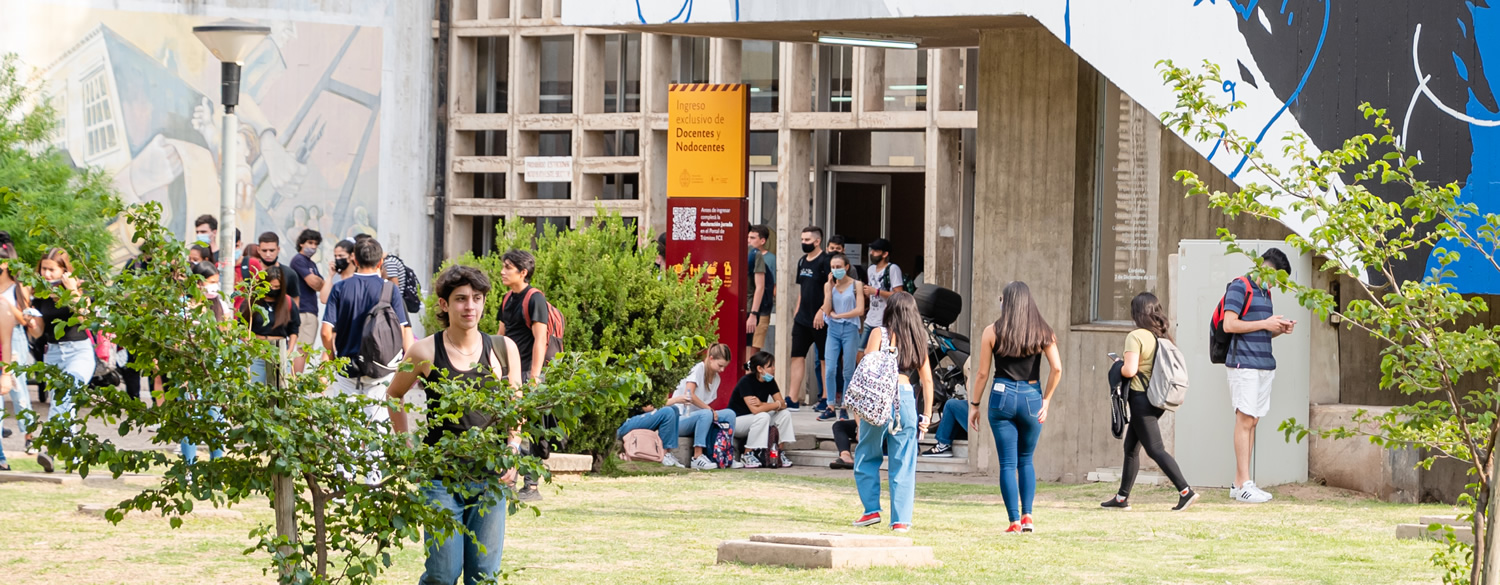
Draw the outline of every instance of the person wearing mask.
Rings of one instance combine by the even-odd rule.
[[[217,263],[220,246],[218,234],[219,223],[213,215],[203,214],[194,220],[195,244],[207,247],[210,252],[208,261]],[[236,237],[236,246],[239,247],[238,231]]]
[[[831,280],[824,285],[824,302],[822,313],[826,315],[827,336],[824,346],[825,380],[823,402],[827,407],[817,420],[826,421],[836,418],[848,418],[846,410],[842,408],[843,393],[852,378],[855,369],[861,318],[865,311],[865,297],[861,293],[861,285],[849,272],[849,262],[845,256],[838,254],[831,257]]]
[[[84,302],[78,280],[72,276],[73,269],[69,254],[63,249],[54,247],[46,252],[38,263],[38,274],[48,286],[47,296],[36,296],[32,303],[37,315],[30,318],[28,325],[30,335],[41,339],[45,347],[44,362],[58,368],[73,379],[73,386],[56,388],[49,418],[74,416],[74,388],[86,387],[94,372],[96,359],[92,343],[82,325],[68,323],[75,315],[75,308]],[[37,455],[37,463],[48,473],[54,472],[54,462],[49,454],[42,452]],[[71,296],[65,301],[58,297],[65,293]]]
[[[1054,331],[1043,318],[1025,282],[1013,281],[1004,288],[1001,295],[1001,314],[994,324],[984,329],[975,380],[985,380],[993,361],[994,372],[989,400],[989,422],[995,442],[1000,471],[1000,486],[1010,522],[1007,533],[1034,532],[1032,515],[1035,485],[1033,457],[1049,408],[1050,400],[1060,381],[1062,367]],[[970,395],[969,427],[974,428],[979,422],[980,411],[977,392]],[[1045,393],[1040,390],[1040,363],[1044,355],[1050,367]]]
[[[11,270],[12,266],[23,266],[9,237],[7,233],[0,244],[0,341],[4,341],[4,374],[0,381],[0,390],[5,390],[13,407],[18,431],[25,431],[20,425],[24,412],[33,412],[25,373],[17,369],[34,364],[30,348],[30,342],[26,332],[26,324],[29,320],[28,314],[32,313],[30,289],[18,281]],[[25,434],[25,448],[30,450],[32,434]],[[8,437],[11,432],[5,428],[2,434]],[[0,420],[4,415],[3,407],[0,407]],[[3,462],[3,452],[0,452],[0,462]]]
[[[287,265],[279,262],[279,237],[274,231],[268,231],[261,234],[258,239],[258,255],[265,267],[278,266],[282,267],[282,273],[290,275],[296,273]],[[300,290],[292,289],[284,292],[296,303],[300,306]]]
[[[854,467],[856,484],[864,512],[853,524],[858,527],[880,523],[880,468],[884,459],[889,456],[889,489],[891,493],[891,529],[898,533],[910,531],[914,501],[918,442],[927,429],[932,407],[932,376],[927,354],[927,334],[913,297],[905,292],[891,297],[888,318],[878,335],[872,335],[865,352],[871,353],[885,349],[895,352],[898,364],[894,410],[891,420],[886,425],[874,425],[862,419],[859,423],[859,442],[854,453]],[[913,382],[920,379],[923,399],[919,414]]]
[[[236,265],[235,276],[236,295],[239,295],[239,287],[243,281],[264,271],[266,264],[260,260],[260,250],[258,244],[251,244],[244,247],[243,251]],[[234,300],[236,308],[240,305],[241,299],[237,296]]]
[[[777,429],[779,446],[782,452],[781,462],[783,467],[793,466],[791,460],[785,454],[788,445],[796,441],[792,416],[774,379],[775,366],[773,354],[763,351],[753,355],[749,362],[750,375],[740,377],[730,398],[729,406],[736,416],[734,420],[735,438],[744,440],[745,452],[741,460],[745,468],[758,468],[768,461],[769,432],[772,427]]]
[[[902,269],[890,261],[891,245],[885,238],[879,238],[868,245],[871,266],[867,269],[863,294],[868,297],[868,309],[866,313],[861,338],[861,345],[867,344],[870,332],[883,325],[883,317],[888,298],[896,292],[914,292],[905,290]]]
[[[847,260],[846,246],[847,238],[842,235],[834,235],[829,237],[826,248],[828,253],[832,256],[844,256]],[[863,282],[863,276],[864,272],[861,266],[855,260],[858,258],[850,260],[848,271],[851,276],[857,282]]]
[[[746,325],[747,339],[746,356],[752,356],[766,346],[769,323],[774,310],[775,286],[775,255],[767,250],[770,232],[765,225],[755,225],[750,228],[747,237],[747,244],[750,249],[747,266],[751,268],[751,279],[747,291],[747,316]]]
[[[731,348],[727,345],[718,342],[707,349],[703,360],[694,366],[687,376],[680,381],[668,403],[675,406],[679,411],[678,432],[681,437],[693,436],[694,453],[690,465],[693,469],[702,470],[717,469],[717,465],[704,454],[712,426],[719,421],[734,427],[737,414],[731,409],[714,410],[711,405],[717,397],[723,374],[731,359]]]
[[[1138,328],[1127,334],[1121,359],[1120,376],[1129,380],[1128,400],[1130,419],[1124,438],[1124,459],[1119,490],[1116,495],[1100,505],[1105,508],[1130,509],[1129,497],[1139,469],[1139,453],[1142,446],[1179,491],[1179,501],[1173,511],[1185,510],[1196,502],[1199,496],[1188,483],[1173,456],[1166,451],[1160,434],[1159,419],[1165,411],[1151,404],[1146,391],[1154,366],[1158,338],[1171,339],[1168,331],[1169,321],[1157,297],[1150,293],[1141,293],[1132,300],[1131,307],[1132,319]]]
[[[319,302],[326,305],[333,285],[354,275],[355,271],[352,261],[355,243],[349,239],[339,241],[334,247],[333,259],[329,264],[329,271],[330,275],[326,285],[322,289],[319,294]]]
[[[290,262],[291,275],[295,276],[295,283],[292,288],[296,290],[297,309],[301,316],[301,327],[297,332],[296,338],[306,343],[317,337],[319,305],[319,297],[326,284],[315,263],[312,259],[322,242],[322,236],[317,230],[305,229],[297,237],[297,253]],[[308,357],[307,352],[298,351],[293,363],[294,371],[299,373],[303,371]],[[294,343],[288,348],[295,348]]]
[[[198,278],[198,283],[208,303],[209,313],[216,322],[225,323],[234,318],[220,297],[220,273],[208,261],[191,264],[190,271]],[[198,446],[184,437],[179,443],[181,458],[190,466],[196,463]],[[222,446],[210,445],[210,461],[222,457],[223,451]],[[216,423],[224,420],[218,407],[210,407],[210,416]],[[184,391],[183,399],[190,400],[196,399],[189,393]],[[261,364],[258,377],[264,380],[264,365]],[[248,302],[244,307],[248,308]]]
[[[804,255],[798,259],[796,283],[801,287],[791,336],[792,344],[790,355],[789,408],[794,411],[799,410],[798,404],[805,380],[806,359],[814,345],[821,348],[826,346],[825,314],[821,311],[824,304],[825,284],[831,276],[831,256],[821,251],[823,230],[815,225],[804,228],[801,234],[801,244]],[[821,354],[813,353],[814,359],[818,359]]]
[[[202,245],[195,245],[189,248],[188,255],[188,260],[190,264],[195,264],[199,262],[208,262],[212,263],[212,253],[209,248]]]
[[[438,408],[442,398],[435,384],[443,379],[472,381],[503,380],[518,394],[523,383],[518,349],[509,338],[481,333],[479,325],[491,285],[487,277],[474,267],[451,266],[436,278],[433,287],[438,300],[438,319],[446,328],[412,344],[404,362],[410,368],[398,370],[384,397],[400,403],[419,380],[424,381],[428,409]],[[439,507],[467,529],[467,534],[452,534],[443,539],[429,530],[423,535],[427,558],[419,583],[452,585],[462,577],[468,584],[500,576],[507,508],[504,496],[476,483],[464,491],[436,476],[421,486],[421,496]],[[428,446],[437,445],[445,435],[455,436],[490,423],[490,418],[482,412],[467,412],[455,420],[429,424],[421,441]],[[407,413],[399,408],[389,412],[393,432],[410,432]],[[520,429],[512,429],[507,443],[513,451],[520,451]],[[513,484],[517,472],[512,468],[501,473],[501,482]]]
[[[1255,504],[1268,502],[1273,498],[1271,494],[1259,488],[1251,478],[1251,463],[1254,451],[1256,429],[1259,419],[1269,413],[1271,397],[1277,363],[1273,351],[1272,338],[1293,332],[1296,322],[1275,314],[1268,286],[1247,275],[1228,282],[1222,305],[1222,330],[1232,335],[1225,364],[1235,420],[1233,440],[1236,469],[1235,480],[1230,492],[1231,499],[1237,502]],[[1281,272],[1291,272],[1290,263],[1283,251],[1271,247],[1260,257],[1266,265]]]

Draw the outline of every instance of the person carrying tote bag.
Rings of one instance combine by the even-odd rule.
[[[892,295],[884,323],[877,336],[872,332],[863,358],[849,387],[849,407],[859,415],[859,439],[854,454],[855,480],[864,512],[853,524],[858,527],[880,523],[880,468],[885,455],[889,456],[889,488],[891,492],[891,529],[896,532],[907,532],[911,529],[918,442],[921,435],[926,432],[932,407],[932,377],[927,355],[927,335],[913,297],[905,292]],[[872,395],[878,403],[886,396],[892,396],[887,417],[863,408],[862,395]],[[913,380],[920,380],[924,399],[919,416]],[[895,389],[886,395],[887,388]]]

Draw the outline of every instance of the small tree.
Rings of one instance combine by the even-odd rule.
[[[1219,104],[1209,89],[1222,85],[1219,67],[1208,62],[1198,75],[1165,61],[1158,64],[1164,80],[1177,94],[1176,110],[1161,115],[1166,124],[1185,136],[1202,141],[1220,139],[1227,154],[1248,157],[1248,165],[1268,182],[1247,184],[1236,193],[1214,192],[1191,171],[1179,171],[1175,177],[1188,187],[1188,196],[1207,195],[1210,205],[1233,217],[1242,214],[1278,220],[1291,214],[1316,224],[1306,235],[1291,235],[1285,241],[1299,252],[1325,259],[1320,269],[1357,279],[1364,294],[1340,307],[1329,292],[1295,283],[1234,244],[1235,236],[1222,228],[1218,234],[1232,249],[1256,260],[1255,277],[1289,292],[1322,319],[1335,314],[1349,327],[1359,329],[1382,341],[1382,387],[1420,398],[1417,402],[1376,415],[1361,410],[1354,418],[1354,426],[1315,431],[1292,418],[1281,425],[1289,440],[1301,440],[1314,431],[1324,438],[1342,439],[1360,436],[1386,448],[1419,448],[1427,457],[1419,464],[1427,469],[1440,457],[1467,464],[1473,482],[1459,499],[1475,535],[1474,547],[1459,543],[1448,531],[1448,548],[1434,555],[1434,562],[1446,569],[1446,583],[1496,583],[1500,570],[1494,563],[1496,439],[1500,437],[1500,393],[1496,368],[1500,361],[1500,327],[1457,327],[1457,320],[1489,311],[1482,297],[1464,298],[1447,280],[1455,275],[1448,267],[1463,254],[1476,254],[1498,271],[1496,247],[1500,247],[1500,215],[1479,213],[1475,204],[1460,202],[1457,183],[1438,185],[1416,178],[1418,159],[1405,153],[1385,112],[1362,103],[1359,109],[1376,131],[1347,139],[1342,145],[1319,152],[1303,135],[1290,134],[1283,139],[1282,152],[1290,162],[1285,168],[1267,164],[1260,145],[1234,131],[1226,120],[1243,103]],[[1421,281],[1397,279],[1393,265],[1430,247],[1439,267]],[[1387,200],[1369,190],[1372,183],[1397,188],[1410,194]]]
[[[488,297],[481,330],[497,331],[499,304],[506,291],[500,284],[501,253],[511,249],[534,250],[537,265],[531,281],[566,318],[565,351],[602,352],[619,355],[672,340],[714,336],[718,303],[713,282],[677,278],[656,268],[654,245],[641,246],[638,231],[617,213],[597,209],[599,214],[585,229],[559,230],[549,225],[539,234],[534,224],[521,221],[505,221],[498,231],[495,249],[501,252],[477,258],[469,254],[450,262],[473,266],[486,273],[497,286]],[[616,430],[633,407],[661,400],[654,389],[672,388],[693,364],[688,360],[675,367],[646,372],[652,383],[641,387],[627,404],[597,408],[583,416],[577,431],[566,436],[568,451],[594,455],[596,470],[612,464]],[[436,323],[435,302],[429,302],[424,322],[429,328]]]
[[[25,84],[20,75],[17,56],[8,53],[0,61],[0,185],[10,189],[16,198],[28,205],[0,204],[0,230],[8,231],[15,241],[20,258],[33,267],[45,248],[46,242],[33,241],[27,232],[41,217],[54,222],[74,256],[75,263],[108,263],[110,249],[116,242],[108,227],[118,215],[111,212],[116,206],[108,178],[98,169],[75,169],[65,156],[48,145],[58,126],[57,113],[47,102],[38,103],[36,91]]]
[[[223,325],[216,322],[194,277],[188,277],[185,246],[159,224],[159,206],[154,203],[125,210],[143,253],[144,266],[112,276],[95,264],[79,268],[85,299],[34,281],[39,294],[59,294],[59,304],[77,307],[83,316],[74,321],[112,337],[130,351],[141,374],[166,378],[163,406],[150,408],[116,388],[81,388],[55,368],[42,364],[26,370],[73,397],[78,418],[56,417],[36,428],[38,441],[65,467],[85,476],[102,467],[114,474],[160,470],[164,481],[118,504],[105,515],[115,523],[132,510],[170,515],[173,528],[202,501],[219,507],[259,498],[289,501],[295,522],[260,526],[250,534],[257,544],[245,552],[266,551],[282,583],[372,583],[391,562],[391,551],[421,540],[423,528],[451,537],[466,533],[462,525],[421,496],[417,487],[433,479],[506,494],[513,514],[520,506],[499,478],[507,468],[546,478],[546,468],[537,457],[516,455],[506,446],[510,429],[519,427],[536,441],[573,431],[587,412],[624,407],[632,393],[652,385],[648,374],[689,360],[700,339],[645,344],[620,354],[604,351],[567,355],[553,362],[547,384],[528,386],[520,399],[501,383],[437,382],[442,397],[416,429],[475,410],[492,415],[491,424],[427,445],[409,435],[391,434],[388,423],[371,424],[362,409],[394,407],[395,403],[325,395],[326,383],[346,360],[327,362],[307,374],[285,376],[285,383],[266,383],[251,372],[262,366],[277,372],[284,359],[270,343],[254,337],[243,320]],[[157,426],[154,442],[172,444],[184,440],[225,450],[222,458],[189,464],[159,451],[124,451],[78,424],[79,419],[104,421],[123,434]],[[44,218],[28,232],[40,241],[59,241],[60,228]],[[540,428],[546,415],[557,421],[555,429]],[[5,201],[28,206],[11,192]],[[277,478],[291,478],[291,485],[279,488]]]

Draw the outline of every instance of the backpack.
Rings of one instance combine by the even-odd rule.
[[[548,302],[547,307],[548,314],[547,333],[547,349],[543,364],[551,361],[562,350],[565,327],[565,319],[555,306]],[[521,312],[528,328],[534,324],[530,314],[529,307],[533,295],[539,292],[536,288],[529,289],[521,301]],[[513,293],[507,292],[502,299],[502,311]]]
[[[783,454],[779,445],[780,441],[779,432],[778,428],[772,425],[768,433],[768,446],[766,450],[766,458],[762,463],[764,467],[775,469],[783,468]]]
[[[721,421],[712,422],[711,435],[709,442],[710,450],[708,457],[721,469],[729,468],[733,465],[735,454],[733,431],[729,424]]]
[[[1146,393],[1151,405],[1169,411],[1176,411],[1185,400],[1189,382],[1185,358],[1177,346],[1170,340],[1157,337],[1157,347],[1153,361],[1152,373],[1148,379]]]
[[[1233,335],[1223,330],[1222,323],[1224,312],[1224,304],[1225,298],[1222,296],[1210,319],[1209,357],[1212,364],[1225,364]],[[1253,301],[1253,289],[1247,277],[1240,276],[1236,280],[1245,282],[1246,290],[1246,299],[1242,312],[1247,311]]]
[[[395,296],[395,285],[387,281],[383,281],[381,296],[364,320],[361,335],[361,346],[350,366],[352,373],[365,377],[380,378],[394,373],[397,364],[403,355],[403,328],[393,308],[393,303]]]
[[[885,425],[890,421],[895,400],[899,370],[898,357],[894,346],[890,343],[888,329],[881,327],[881,350],[874,353],[865,355],[856,368],[845,392],[845,404],[855,417],[874,425]]]
[[[666,452],[657,432],[649,429],[638,429],[629,432],[622,438],[623,450],[623,458],[629,461],[638,461],[661,462]]]
[[[409,314],[419,312],[421,308],[421,291],[416,273],[397,256],[393,255],[387,255],[387,260],[394,260],[400,267],[401,274],[397,275],[386,274],[387,278],[394,276],[398,276],[401,283],[401,292],[406,309]]]

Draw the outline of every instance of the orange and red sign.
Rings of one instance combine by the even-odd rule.
[[[667,197],[745,198],[747,193],[748,155],[748,86],[744,84],[674,84],[669,87],[669,111]]]

